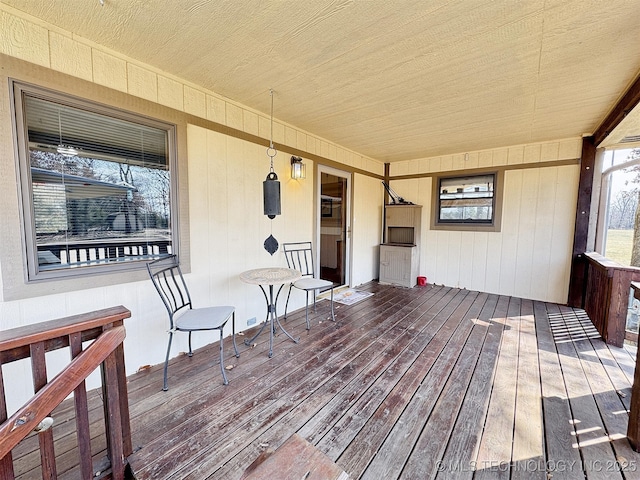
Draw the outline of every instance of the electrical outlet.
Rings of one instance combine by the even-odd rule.
[[[253,317],[247,320],[247,326],[250,326],[256,324],[256,317]]]

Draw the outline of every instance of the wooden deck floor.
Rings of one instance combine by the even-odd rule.
[[[296,345],[283,335],[276,336],[273,359],[267,358],[268,334],[264,332],[253,347],[244,347],[239,336],[240,359],[228,356],[230,385],[222,386],[217,361],[217,344],[203,349],[192,357],[180,356],[170,364],[169,392],[163,392],[160,366],[130,377],[129,388],[134,454],[129,460],[137,479],[237,479],[263,450],[277,448],[295,432],[309,441],[355,479],[562,479],[640,478],[640,455],[632,451],[625,436],[636,351],[607,346],[602,342],[582,311],[552,304],[431,285],[410,289],[396,288],[370,283],[359,288],[375,294],[352,306],[339,305],[336,324],[328,320],[328,301],[320,302],[309,333],[304,329],[304,310],[291,315],[284,326],[301,340]],[[24,478],[37,478],[27,465],[28,447],[22,444],[14,454]],[[92,418],[100,416],[99,396],[94,394]],[[60,448],[73,441],[56,431]],[[77,476],[70,459],[66,479]],[[99,453],[103,441],[97,436],[92,450]]]

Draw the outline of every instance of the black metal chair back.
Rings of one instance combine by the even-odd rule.
[[[312,242],[295,242],[293,243],[287,243],[283,245],[284,252],[288,267],[300,271],[303,277],[314,277],[315,273],[312,246]]]
[[[175,255],[170,255],[147,264],[147,269],[154,285],[169,314],[170,329],[174,329],[174,316],[181,310],[187,308],[192,308],[192,304],[190,294]]]
[[[335,321],[334,305],[333,301],[334,289],[334,285],[331,281],[315,278],[314,261],[312,246],[312,242],[292,242],[283,244],[283,249],[288,267],[300,271],[302,275],[302,278],[290,285],[285,308],[284,317],[286,321],[288,305],[291,294],[292,287],[305,291],[306,295],[305,316],[308,331],[310,326],[308,311],[309,303],[309,293],[313,293],[313,299],[314,311],[316,311],[316,293],[330,288],[331,295],[330,299],[331,311],[331,319]]]

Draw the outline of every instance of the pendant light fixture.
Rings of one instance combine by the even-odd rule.
[[[263,197],[264,213],[269,219],[273,220],[275,216],[281,214],[281,206],[280,183],[274,169],[274,158],[277,154],[277,150],[273,147],[273,90],[270,88],[271,102],[271,108],[270,127],[271,131],[269,148],[267,150],[267,155],[270,159],[270,170],[263,184]],[[264,241],[264,249],[272,255],[278,250],[279,244],[272,234]]]

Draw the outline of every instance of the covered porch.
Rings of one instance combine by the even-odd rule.
[[[305,330],[304,309],[289,316],[285,326],[301,341],[296,345],[283,335],[276,336],[273,359],[267,357],[268,335],[264,332],[252,347],[241,345],[251,331],[239,336],[240,359],[227,355],[229,386],[221,385],[215,343],[201,349],[191,358],[181,354],[169,366],[169,392],[162,392],[162,366],[147,368],[129,377],[128,384],[133,450],[128,462],[137,479],[201,478],[238,479],[262,452],[280,447],[294,432],[307,440],[353,478],[415,479],[444,478],[638,478],[639,455],[632,450],[626,437],[636,350],[605,345],[583,311],[555,304],[434,285],[409,289],[383,286],[373,281],[358,288],[374,295],[351,306],[338,304],[336,324],[329,320],[329,302],[321,301],[309,332]],[[64,405],[56,413],[56,450],[60,478],[78,478],[71,407]],[[17,478],[39,478],[36,436],[28,438],[14,452]],[[96,427],[103,410],[99,394],[90,395],[90,416]],[[92,451],[96,460],[104,456],[104,437],[94,428]],[[224,339],[230,353],[231,337]]]

